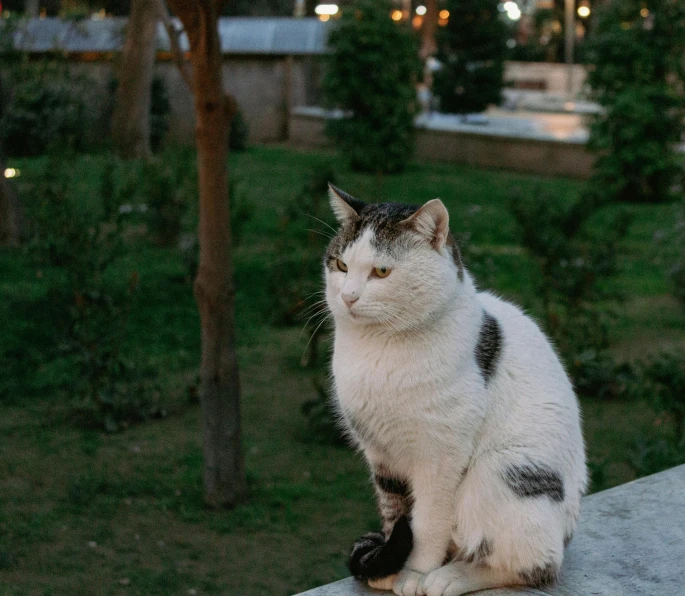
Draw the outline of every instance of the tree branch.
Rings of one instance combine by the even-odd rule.
[[[180,47],[179,38],[183,29],[177,30],[171,18],[171,16],[164,0],[157,0],[158,2],[160,17],[169,37],[171,53],[174,62],[187,86],[192,90],[192,76]]]

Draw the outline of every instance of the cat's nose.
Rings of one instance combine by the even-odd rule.
[[[351,308],[354,303],[359,299],[359,293],[352,291],[343,291],[341,295],[346,305]]]

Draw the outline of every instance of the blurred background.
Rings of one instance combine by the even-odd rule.
[[[553,339],[581,399],[594,492],[685,462],[685,220],[683,131],[685,120],[685,3],[674,0],[345,0],[232,0],[216,2],[221,81],[234,109],[226,136],[237,356],[242,390],[228,396],[242,406],[241,497],[229,507],[209,507],[203,480],[201,322],[192,287],[198,268],[199,201],[191,50],[173,1],[5,0],[0,28],[0,594],[291,594],[345,577],[348,548],[359,535],[379,526],[365,463],[340,438],[329,405],[330,320],[320,300],[322,255],[335,226],[325,195],[328,181],[369,202],[421,203],[439,196],[446,204],[467,265],[481,286],[523,306]]]

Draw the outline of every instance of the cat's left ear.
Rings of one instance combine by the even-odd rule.
[[[344,224],[352,220],[359,218],[359,214],[365,203],[353,197],[329,183],[329,196],[330,204],[336,218],[340,224]]]
[[[440,199],[433,199],[422,206],[411,216],[403,221],[402,223],[411,227],[420,235],[427,239],[434,249],[438,251],[443,247],[447,239],[449,232],[449,215],[446,208]]]

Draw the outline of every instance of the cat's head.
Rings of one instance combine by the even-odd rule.
[[[357,325],[375,325],[399,331],[419,326],[453,302],[464,279],[464,272],[458,245],[449,231],[449,214],[440,199],[434,199],[421,206],[390,203],[367,204],[330,185],[329,194],[332,209],[340,225],[337,235],[332,239],[325,256],[326,300],[337,323]]]

